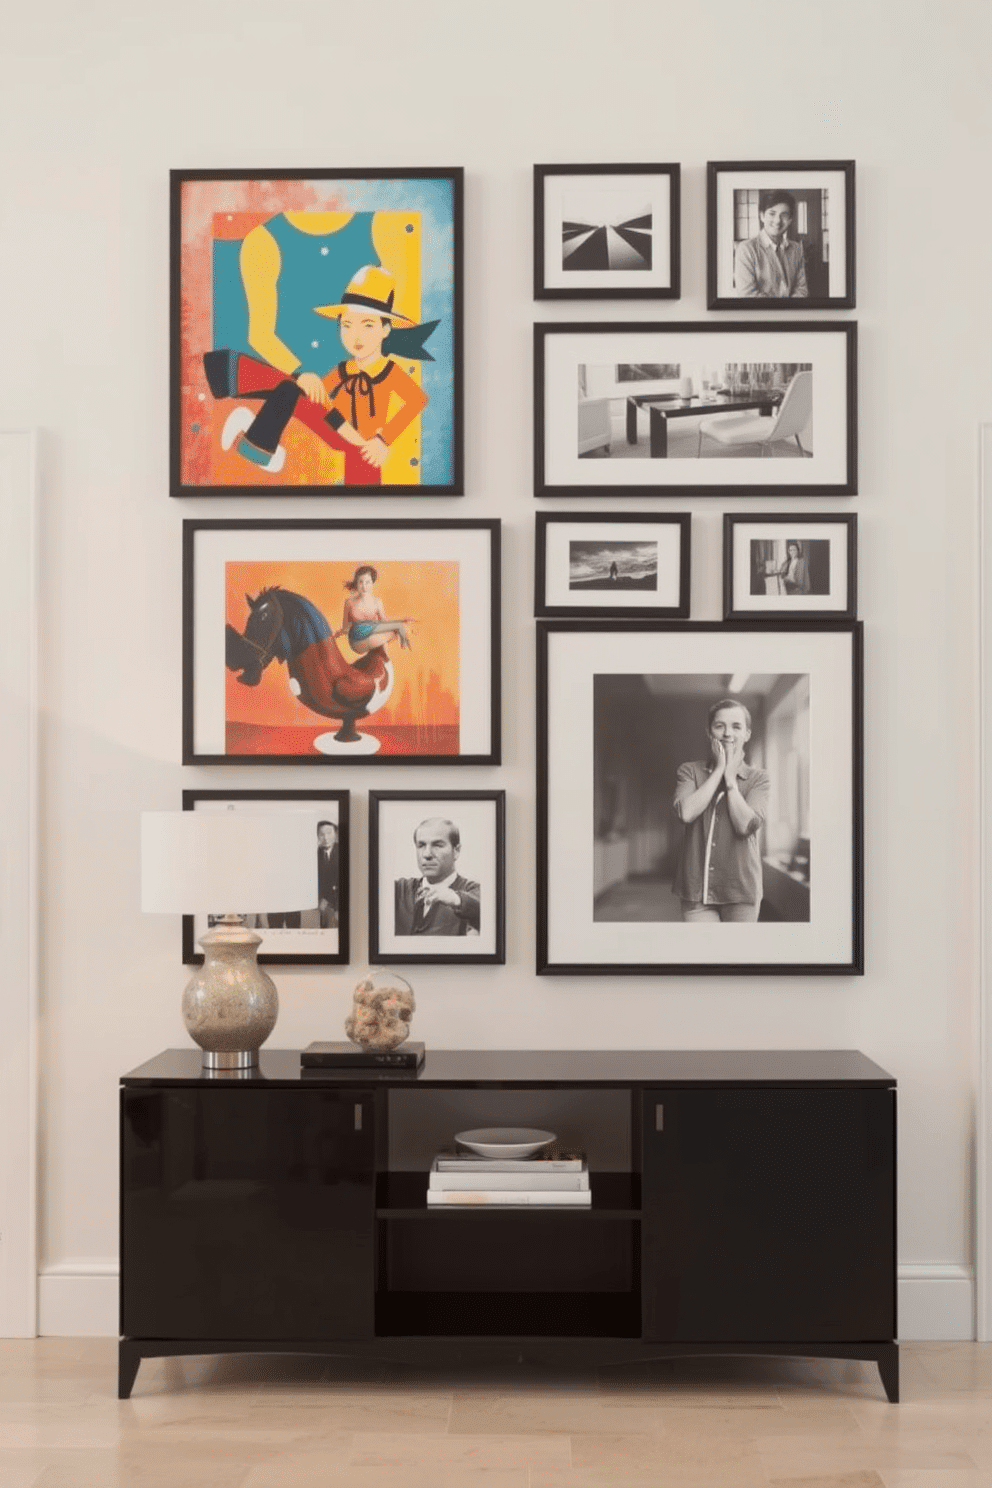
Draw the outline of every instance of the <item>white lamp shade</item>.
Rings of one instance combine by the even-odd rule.
[[[206,913],[243,914],[271,910],[301,910],[318,906],[316,821],[310,814],[290,811],[266,814],[237,811],[209,812],[142,812],[141,825],[141,895],[143,911],[180,914]]]

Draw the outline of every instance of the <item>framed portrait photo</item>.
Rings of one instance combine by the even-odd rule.
[[[539,513],[536,518],[535,615],[542,618],[573,617],[619,618],[633,615],[648,619],[689,617],[691,513],[569,513]]]
[[[851,161],[709,162],[707,169],[707,308],[764,311],[786,310],[849,309],[855,307],[855,163]]]
[[[834,620],[755,625],[740,624],[547,621],[538,626],[538,974],[860,974],[863,970],[862,634],[859,622]]]
[[[183,606],[184,652],[183,760],[188,764],[498,764],[500,733],[499,520],[211,519],[184,522]]]
[[[857,611],[856,578],[857,517],[853,514],[728,514],[724,514],[723,535],[724,581],[724,618],[728,620],[759,619],[766,616],[784,620],[794,617],[855,619]]]
[[[505,960],[505,793],[501,791],[371,792],[369,795],[369,960],[373,963],[412,963],[503,964]]]
[[[852,495],[857,491],[856,392],[856,323],[842,322],[543,323],[535,325],[535,496],[542,497],[622,494],[626,496],[769,494]]]
[[[349,961],[350,883],[349,793],[345,791],[257,791],[185,790],[182,798],[183,811],[270,813],[298,812],[310,817],[313,827],[313,894],[306,905],[261,908],[247,916],[246,923],[262,937],[257,959],[262,964],[347,965]],[[182,916],[182,948],[184,965],[201,965],[204,957],[197,947],[199,939],[213,923],[214,915]]]
[[[639,163],[623,165],[535,165],[534,170],[534,298],[539,299],[604,299],[679,298],[680,290],[679,221],[680,165]]]
[[[362,169],[171,172],[171,495],[463,495],[462,378],[462,169]]]

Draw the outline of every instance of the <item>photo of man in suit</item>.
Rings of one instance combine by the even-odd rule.
[[[467,936],[479,934],[481,893],[479,884],[459,875],[456,866],[461,846],[459,828],[446,818],[427,818],[419,824],[413,835],[420,877],[401,878],[395,881],[395,918],[394,933],[398,936],[422,935],[437,936]]]
[[[319,924],[321,929],[336,928],[339,922],[339,897],[338,840],[337,826],[327,819],[318,822],[317,877],[318,892]]]

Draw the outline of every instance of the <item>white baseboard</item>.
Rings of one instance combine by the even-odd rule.
[[[90,1337],[118,1336],[119,1293],[119,1268],[116,1260],[102,1261],[69,1261],[43,1268],[38,1279],[38,1336]]]
[[[901,1341],[971,1340],[975,1338],[975,1285],[973,1268],[964,1266],[907,1264],[898,1268],[898,1303],[899,1337]]]
[[[44,1336],[118,1336],[118,1269],[116,1261],[99,1262],[66,1262],[46,1268],[39,1276],[39,1335]],[[899,1337],[903,1341],[969,1340],[975,1337],[974,1275],[971,1267],[932,1265],[902,1265],[898,1272]]]

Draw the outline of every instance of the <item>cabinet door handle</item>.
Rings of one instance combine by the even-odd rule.
[[[656,1103],[655,1110],[655,1129],[660,1132],[664,1130],[664,1106],[660,1103]]]
[[[362,1107],[360,1103],[356,1103],[354,1107],[354,1127],[355,1131],[362,1131]]]

